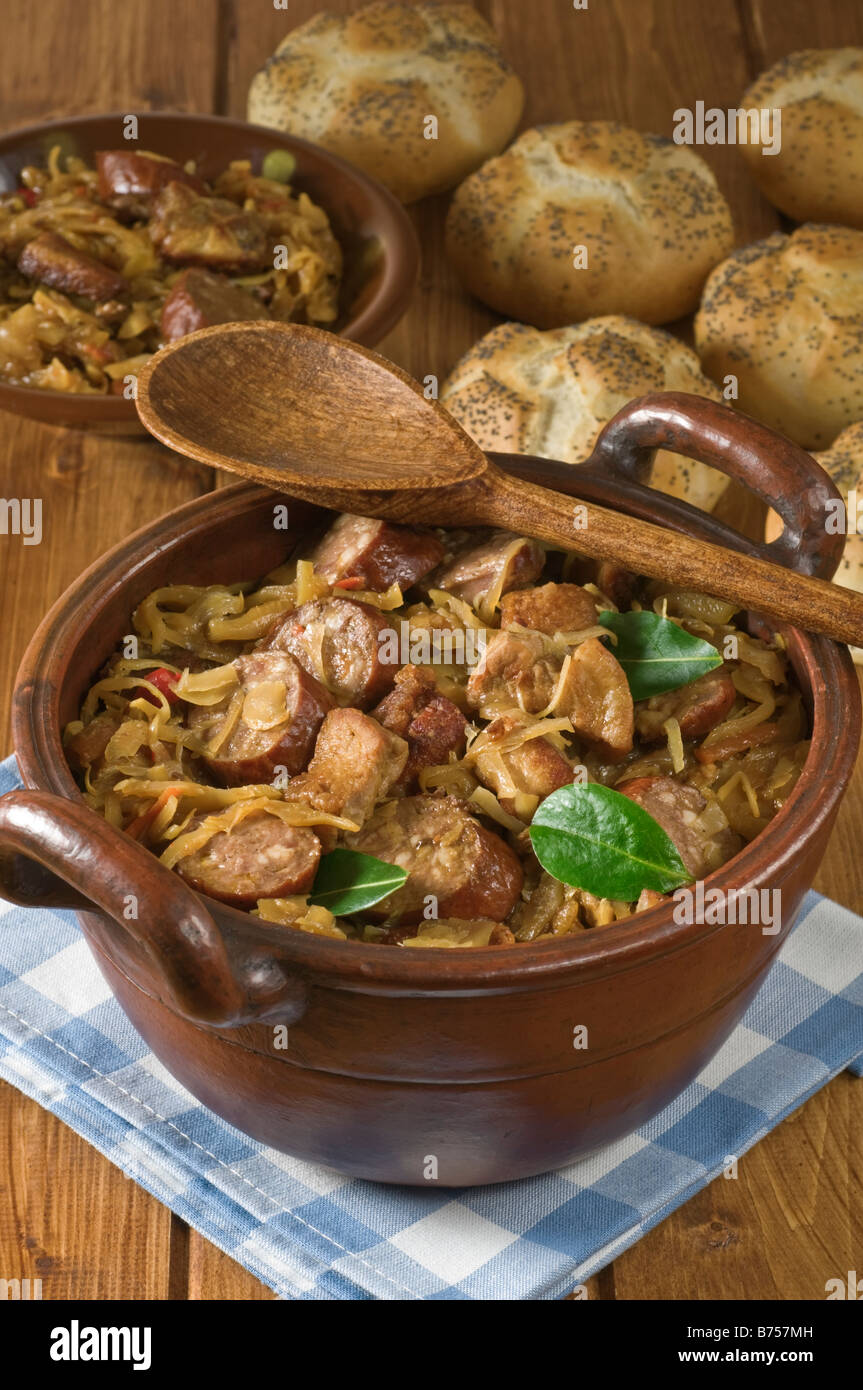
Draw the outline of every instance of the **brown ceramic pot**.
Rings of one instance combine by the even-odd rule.
[[[137,533],[92,566],[55,606],[36,633],[22,665],[14,703],[14,736],[26,788],[0,800],[0,885],[15,901],[74,907],[94,955],[126,1013],[163,1063],[206,1105],[252,1136],[288,1153],[370,1179],[422,1185],[432,1155],[442,1186],[496,1182],[555,1168],[642,1125],[693,1079],[730,1034],[764,978],[813,879],[854,761],[860,726],[859,690],[847,651],[824,639],[784,630],[813,721],[812,749],[795,790],[764,835],[707,880],[706,887],[781,889],[783,926],[775,936],[748,925],[676,925],[667,906],[607,929],[520,947],[438,952],[350,944],[265,925],[247,914],[199,897],[144,849],[85,808],[62,754],[61,735],[96,672],[129,628],[130,611],[153,587],[180,580],[199,584],[257,577],[283,559],[286,539],[271,526],[275,494],[244,484],[194,500]],[[822,506],[836,492],[809,456],[737,414],[656,397],[624,411],[607,429],[591,463],[579,469],[534,459],[495,457],[502,467],[585,498],[828,576],[836,566],[843,538],[825,535]],[[640,486],[651,448],[662,445],[714,463],[770,499],[787,521],[783,538],[768,550],[745,541],[713,520]],[[291,529],[299,535],[320,515],[310,504],[291,501]],[[275,1024],[288,1024],[288,1048],[276,1047]],[[137,922],[123,916],[130,893],[140,905]],[[588,1048],[574,1048],[574,1029],[588,1028]]]
[[[394,197],[381,185],[360,170],[322,148],[290,135],[229,118],[177,112],[147,112],[140,115],[138,146],[183,162],[193,158],[204,178],[213,178],[233,160],[249,159],[256,172],[269,150],[288,150],[297,162],[292,185],[325,209],[345,255],[345,269],[338,320],[332,331],[368,346],[378,343],[405,313],[419,271],[419,246],[410,218]],[[45,163],[52,147],[59,144],[64,155],[73,154],[92,163],[96,151],[122,145],[124,115],[116,113],[65,119],[20,129],[0,137],[0,192],[13,191],[20,183],[20,170],[28,164]],[[77,395],[17,386],[0,381],[0,409],[56,425],[96,428],[109,433],[142,431],[134,403],[119,396]]]

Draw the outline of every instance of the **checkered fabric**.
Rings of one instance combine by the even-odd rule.
[[[842,1068],[863,1074],[863,919],[810,892],[797,927],[740,1026],[698,1079],[663,1112],[636,1133],[557,1172],[505,1185],[464,1190],[389,1187],[358,1180],[277,1153],[251,1140],[204,1108],[158,1062],[115,1003],[68,912],[25,910],[0,901],[0,1076],[61,1118],[127,1174],[287,1300],[503,1300],[560,1298],[605,1265],[740,1156]],[[0,793],[19,785],[12,759],[0,765]]]

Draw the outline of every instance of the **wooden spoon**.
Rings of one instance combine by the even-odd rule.
[[[177,341],[156,354],[138,376],[137,408],[142,422],[154,436],[181,454],[324,506],[413,524],[497,526],[593,557],[615,561],[631,571],[722,598],[745,609],[856,645],[863,645],[863,595],[742,554],[504,475],[438,402],[426,399],[419,383],[372,351],[315,328],[271,322],[246,322],[215,326]]]

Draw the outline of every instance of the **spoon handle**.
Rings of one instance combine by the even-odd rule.
[[[482,521],[596,558],[615,561],[635,573],[722,598],[743,608],[852,645],[863,645],[863,595],[814,577],[805,576],[757,557],[743,555],[708,542],[666,531],[662,527],[568,497],[495,470],[485,475],[481,505]]]

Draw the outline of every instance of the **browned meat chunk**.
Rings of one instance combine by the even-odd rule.
[[[576,632],[595,625],[597,616],[596,603],[592,596],[578,585],[566,583],[549,583],[537,588],[508,593],[501,602],[501,628],[508,628],[515,624],[553,636],[556,632]]]
[[[561,666],[561,658],[553,653],[547,653],[542,639],[531,635],[502,631],[494,634],[469,678],[467,688],[467,703],[487,718],[516,706],[529,713],[538,713],[547,706],[555,690]]]
[[[731,673],[727,668],[721,667],[709,672],[688,685],[639,703],[636,721],[637,733],[644,743],[660,742],[665,739],[664,722],[670,718],[677,718],[683,739],[701,738],[725,718],[734,703],[736,693]]]
[[[198,733],[204,745],[204,759],[215,778],[229,786],[271,782],[280,767],[291,777],[302,770],[309,760],[319,728],[334,703],[326,690],[287,652],[261,651],[237,658],[233,664],[240,680],[237,689],[214,707],[191,706],[188,716],[189,727]]]
[[[569,718],[575,731],[595,744],[612,758],[624,755],[632,747],[634,715],[632,699],[626,677],[618,661],[599,639],[591,638],[574,648],[562,683],[564,654],[546,650],[542,637],[505,631],[494,636],[467,682],[468,703],[488,718],[516,707],[534,715],[547,708],[554,697],[554,714]]]
[[[385,797],[404,769],[408,755],[408,746],[402,738],[381,726],[377,721],[355,709],[335,709],[327,715],[319,732],[313,757],[306,772],[292,779],[286,791],[287,799],[304,801],[315,809],[346,817],[361,826],[371,814],[376,803]]]
[[[707,801],[695,787],[680,784],[670,777],[655,776],[635,778],[620,784],[615,789],[637,802],[659,824],[675,845],[687,870],[694,879],[701,879],[732,857],[742,846],[742,840],[728,827],[718,802],[712,801],[706,818]]]
[[[462,753],[465,743],[467,722],[458,707],[443,695],[436,695],[422,708],[412,720],[407,733],[410,754],[405,773],[405,785],[415,780],[419,773],[424,767],[437,766],[448,762],[450,753]]]
[[[481,782],[495,793],[502,807],[513,815],[529,820],[540,801],[559,788],[572,782],[573,770],[571,765],[545,736],[534,737],[519,743],[513,737],[526,727],[519,717],[508,715],[496,718],[484,730],[478,751],[472,759],[474,771]]]
[[[96,301],[112,300],[127,294],[129,287],[124,277],[115,270],[87,253],[79,250],[58,234],[44,231],[26,244],[18,257],[17,266],[19,271],[28,278],[62,291]]]
[[[410,751],[400,782],[404,786],[413,785],[422,767],[439,765],[447,762],[450,752],[460,753],[465,745],[467,721],[456,705],[438,692],[434,678],[430,673],[408,664],[396,674],[394,688],[373,712],[375,718],[406,740]]]
[[[481,605],[493,590],[501,594],[530,585],[540,574],[544,564],[544,553],[538,542],[503,531],[494,531],[480,544],[471,544],[441,567],[428,581],[429,587],[443,589],[475,605]]]
[[[309,602],[288,615],[261,645],[267,649],[291,653],[333,696],[336,704],[367,708],[382,697],[393,683],[397,666],[381,660],[381,634],[390,632],[390,620],[377,608],[351,599],[329,598]]]
[[[359,580],[366,589],[384,591],[393,583],[405,590],[431,571],[443,558],[443,544],[431,533],[352,514],[341,514],[318,543],[311,556],[316,572],[332,585],[341,580]]]
[[[113,735],[121,725],[122,717],[113,710],[104,710],[93,717],[78,733],[71,736],[65,743],[65,752],[74,770],[84,772],[100,762]]]
[[[404,868],[409,876],[406,883],[373,911],[382,917],[403,923],[423,921],[425,913],[442,918],[505,920],[519,897],[524,875],[518,858],[502,839],[484,828],[471,814],[465,803],[453,797],[436,798],[424,795],[400,799],[383,806],[360,832],[346,836],[347,846]]]
[[[405,738],[414,716],[437,694],[437,685],[432,672],[408,663],[396,673],[393,688],[373,711],[373,716],[389,729]]]
[[[236,270],[264,269],[271,252],[264,223],[256,213],[244,211],[228,200],[201,196],[183,183],[169,182],[155,199],[150,227],[151,238],[166,260]]]
[[[574,649],[564,687],[557,705],[558,712],[569,717],[575,731],[599,747],[602,752],[612,759],[625,755],[633,747],[634,707],[626,675],[617,660],[600,639],[589,638]]]
[[[148,216],[152,199],[169,181],[183,184],[198,192],[203,192],[205,187],[202,180],[186,171],[181,165],[170,159],[149,153],[121,149],[96,152],[99,199],[117,210],[141,218]]]
[[[176,871],[197,890],[221,901],[245,908],[253,907],[259,898],[281,897],[304,893],[310,889],[319,863],[321,847],[318,837],[308,828],[291,826],[277,816],[261,810],[237,821],[230,831],[219,831],[200,848],[177,862]],[[187,826],[189,830],[196,828],[206,817],[198,816]]]
[[[199,329],[217,324],[267,318],[267,310],[260,300],[242,287],[234,285],[226,278],[198,267],[190,267],[179,276],[164,304],[161,316],[161,332],[166,341],[173,341]]]

